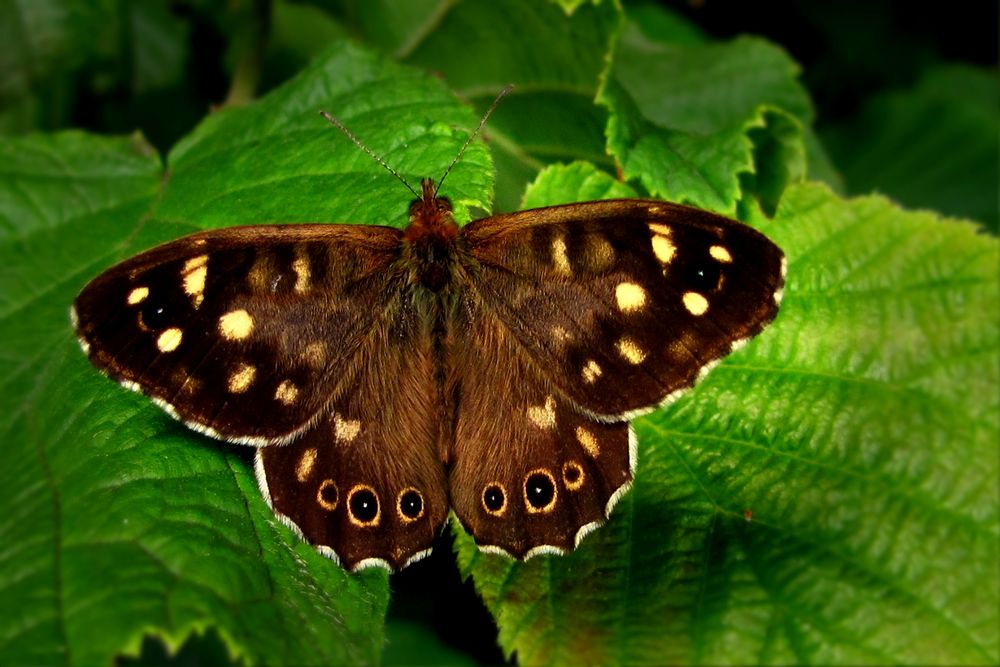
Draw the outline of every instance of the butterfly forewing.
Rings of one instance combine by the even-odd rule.
[[[609,200],[533,210],[479,220],[463,228],[464,264],[472,289],[515,337],[536,370],[579,407],[605,419],[624,420],[692,385],[701,372],[774,319],[783,282],[783,254],[773,243],[753,229],[709,212],[664,202],[640,200]]]
[[[92,362],[120,384],[144,392],[192,427],[226,439],[258,444],[288,440],[320,417],[327,402],[356,368],[358,350],[379,312],[398,299],[399,277],[389,269],[398,256],[400,231],[382,227],[323,225],[237,227],[192,235],[139,255],[99,275],[81,292],[74,305],[77,333]]]

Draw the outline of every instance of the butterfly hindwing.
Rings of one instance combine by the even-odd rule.
[[[449,476],[452,506],[462,524],[483,550],[501,551],[519,558],[542,552],[563,552],[573,550],[583,536],[606,519],[615,501],[631,482],[635,460],[635,441],[628,422],[604,423],[581,411],[526,356],[509,330],[472,295],[468,295],[461,315],[455,319],[456,365],[461,370],[455,384],[457,410]]]
[[[389,269],[398,256],[399,230],[382,227],[334,225],[248,226],[198,233],[147,251],[110,269],[90,282],[76,299],[73,311],[78,335],[93,364],[127,388],[140,390],[190,426],[218,437],[255,444],[285,441],[318,419],[332,391],[349,371],[362,337],[368,333],[379,306],[397,298],[396,277]]]
[[[434,352],[428,324],[412,310],[391,307],[382,319],[376,321],[363,348],[359,351],[355,374],[336,392],[321,421],[290,444],[260,448],[257,453],[257,474],[262,489],[273,509],[311,542],[351,570],[378,564],[396,570],[428,553],[448,514],[445,472],[438,454],[441,419],[437,392],[428,390],[435,386]]]
[[[507,327],[545,377],[581,408],[607,419],[626,419],[692,385],[700,373],[759,331],[776,315],[784,276],[783,254],[769,239],[745,225],[702,210],[664,202],[644,200],[608,200],[533,210],[477,220],[461,230],[465,245],[464,266],[473,290]]]

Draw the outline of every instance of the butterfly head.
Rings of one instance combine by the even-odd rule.
[[[424,178],[421,183],[422,194],[420,199],[413,201],[410,206],[409,224],[405,231],[405,237],[407,241],[414,242],[424,239],[440,239],[449,241],[457,237],[458,227],[452,215],[452,207],[450,202],[446,197],[437,197],[437,189],[433,180]]]

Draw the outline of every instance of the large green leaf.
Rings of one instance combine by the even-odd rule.
[[[741,38],[728,43],[691,44],[689,37],[678,43],[649,39],[631,22],[625,32],[612,68],[597,99],[612,112],[608,128],[608,149],[620,162],[625,178],[638,178],[649,193],[676,201],[684,200],[700,206],[734,214],[741,199],[754,195],[765,211],[772,213],[785,186],[803,177],[806,165],[803,132],[812,115],[809,99],[795,78],[798,66],[776,47],[757,38]]]
[[[503,86],[514,83],[515,88],[495,112],[487,130],[497,168],[496,209],[512,210],[519,201],[525,185],[547,163],[585,159],[612,169],[602,139],[607,113],[592,103],[622,18],[617,1],[583,3],[572,9],[548,0],[519,0],[448,3],[405,0],[342,0],[343,11],[363,34],[404,61],[442,74],[456,92],[483,113]],[[410,21],[386,21],[386,16],[414,15]]]
[[[998,242],[977,234],[972,224],[903,211],[877,196],[843,202],[823,186],[791,186],[775,219],[763,229],[788,253],[788,282],[779,319],[755,341],[729,358],[694,390],[670,407],[638,420],[639,464],[635,484],[606,525],[569,556],[542,556],[523,564],[478,552],[467,536],[459,536],[458,558],[498,620],[502,646],[523,664],[685,664],[690,663],[931,664],[995,663],[1000,657],[998,555],[998,346]],[[535,205],[557,192],[559,198],[597,194],[620,195],[619,186],[589,167],[545,170],[526,197]]]
[[[477,120],[438,80],[342,44],[260,103],[211,116],[170,154],[167,170],[142,138],[109,139],[74,133],[29,137],[0,144],[0,390],[0,482],[5,490],[0,504],[0,664],[108,664],[119,654],[137,654],[144,636],[153,634],[174,648],[190,634],[213,626],[232,654],[252,663],[297,664],[374,662],[381,653],[388,592],[385,572],[346,573],[275,521],[255,486],[248,449],[216,442],[191,433],[145,400],[98,376],[76,346],[68,318],[69,304],[85,282],[112,263],[156,242],[199,229],[252,222],[333,221],[405,223],[409,191],[316,114],[321,105],[334,107],[356,134],[415,183],[421,174],[441,175]],[[488,154],[476,143],[444,184],[460,210],[487,205],[491,184]]]
[[[1000,134],[1000,84],[997,72],[962,66],[949,66],[931,70],[913,90],[883,93],[870,99],[856,118],[824,133],[831,152],[843,171],[848,186],[852,192],[882,191],[909,206],[930,208],[979,220],[995,232],[1000,231],[1000,213],[998,207],[1000,172],[997,150],[997,138]]]

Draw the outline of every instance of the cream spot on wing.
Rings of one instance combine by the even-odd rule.
[[[710,247],[709,252],[713,258],[722,263],[732,263],[732,256],[726,248],[720,245],[714,245]]]
[[[672,234],[672,229],[668,226],[663,224],[655,223],[650,223],[648,226],[649,228],[654,234],[668,236]]]
[[[219,318],[219,330],[223,337],[229,340],[238,340],[243,339],[249,336],[253,330],[254,326],[254,321],[251,315],[245,309],[238,309],[225,314]]]
[[[615,252],[610,242],[603,237],[595,235],[588,237],[584,256],[588,267],[591,271],[597,272],[601,272],[606,270],[613,266],[615,261]]]
[[[575,431],[576,439],[589,455],[594,458],[598,457],[600,452],[598,443],[595,437],[592,433],[582,426],[578,426]]]
[[[646,357],[646,353],[639,345],[629,338],[623,337],[618,341],[617,346],[619,354],[630,363],[636,365],[641,363]]]
[[[177,349],[181,342],[182,338],[182,329],[175,327],[164,330],[157,339],[157,347],[162,352],[171,352]]]
[[[567,247],[564,238],[560,237],[555,238],[552,242],[551,250],[552,252],[552,259],[556,269],[557,273],[566,276],[572,275],[572,271],[567,254]]]
[[[149,287],[141,286],[131,290],[127,297],[127,301],[128,305],[136,305],[142,302],[149,296]]]
[[[686,292],[683,296],[683,303],[686,309],[692,314],[696,316],[702,315],[708,310],[709,304],[707,299],[702,295],[696,292]]]
[[[334,419],[335,436],[338,440],[346,442],[351,442],[357,437],[360,432],[361,424],[359,420],[349,420],[343,419],[339,414]]]
[[[294,291],[301,294],[306,292],[310,286],[311,274],[309,259],[303,246],[296,246],[296,256],[292,264],[292,268],[296,276]]]
[[[256,374],[256,368],[251,365],[243,363],[238,366],[230,375],[228,381],[228,390],[232,393],[241,393],[247,390],[253,382]]]
[[[184,292],[191,297],[194,307],[197,308],[201,305],[204,297],[204,291],[207,274],[207,267],[208,255],[200,255],[186,261],[182,270]]]
[[[627,282],[623,282],[616,286],[616,300],[619,309],[624,312],[633,312],[643,308],[646,301],[646,292],[641,286],[635,283]]]
[[[305,482],[311,474],[314,468],[318,451],[314,448],[310,448],[303,453],[296,467],[296,476],[299,482]]]
[[[653,236],[651,241],[654,254],[662,264],[669,264],[672,260],[676,252],[676,248],[672,242],[667,238],[663,236]]]
[[[325,344],[319,341],[314,341],[306,346],[302,354],[303,359],[313,368],[322,368],[326,360],[326,348]]]
[[[568,343],[571,339],[571,335],[563,326],[556,325],[551,328],[552,335],[558,343]]]
[[[272,271],[270,254],[266,252],[261,252],[255,259],[247,278],[249,284],[253,292],[258,293],[266,292],[268,288],[268,279]]]
[[[589,359],[583,368],[582,372],[584,380],[587,384],[593,384],[603,371],[599,364],[594,359]]]
[[[554,397],[550,395],[546,398],[544,406],[529,406],[527,411],[529,419],[538,427],[544,429],[550,429],[555,428],[556,424],[555,404]]]
[[[275,399],[286,405],[291,405],[296,401],[299,391],[298,387],[289,380],[283,380],[278,386],[275,393]]]

